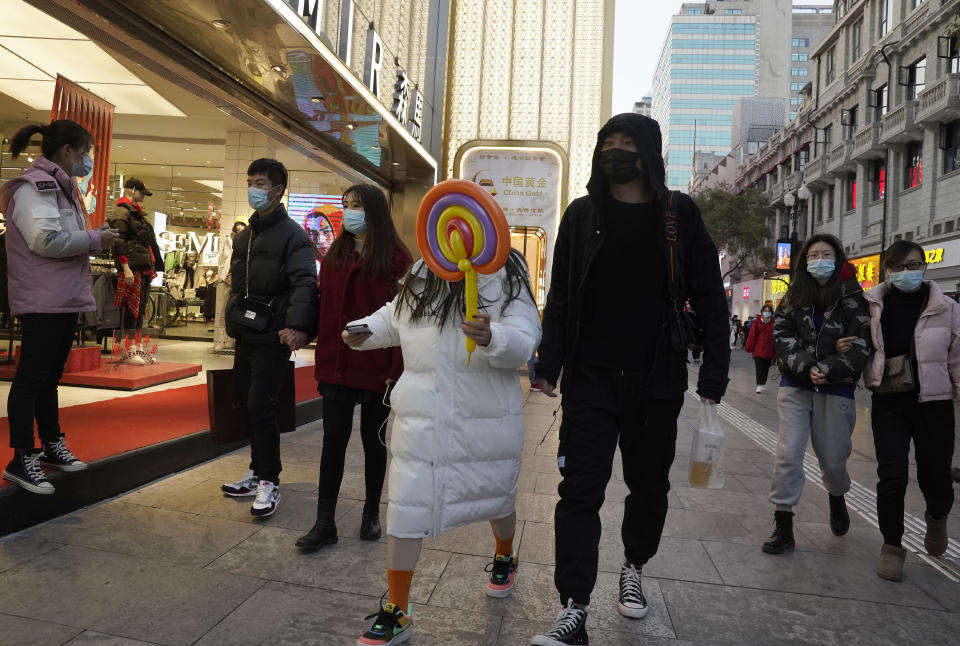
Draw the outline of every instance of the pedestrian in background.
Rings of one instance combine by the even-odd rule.
[[[925,518],[926,525],[925,548],[930,555],[941,556],[948,547],[947,518],[954,501],[951,468],[955,431],[954,400],[960,398],[960,304],[945,296],[935,281],[924,280],[925,254],[921,246],[911,241],[899,240],[885,250],[882,258],[887,280],[865,294],[870,308],[873,355],[864,372],[864,384],[873,391],[871,416],[878,467],[877,502],[878,525],[884,540],[876,573],[886,580],[901,581],[906,552],[901,543],[904,527],[904,498],[909,480],[909,457],[911,440],[914,446],[917,480],[926,503]]]
[[[343,340],[354,349],[371,350],[401,347],[405,368],[390,398],[395,416],[390,445],[387,566],[388,603],[380,607],[370,628],[358,639],[358,645],[383,646],[407,641],[413,623],[408,593],[424,539],[478,521],[489,520],[496,544],[485,594],[499,599],[513,593],[519,566],[513,544],[516,522],[515,506],[523,442],[522,393],[517,372],[540,342],[540,320],[523,257],[513,250],[504,268],[494,274],[477,277],[481,313],[476,321],[464,321],[465,280],[450,284],[436,276],[422,260],[415,264],[394,301],[350,325],[367,325],[369,333],[344,331]],[[478,344],[468,366],[465,336]]]
[[[398,379],[403,369],[402,353],[398,347],[360,354],[342,342],[341,333],[347,322],[370,315],[396,296],[400,279],[406,274],[412,261],[410,253],[397,234],[383,190],[371,184],[360,184],[348,188],[343,195],[343,230],[324,257],[319,274],[319,312],[315,358],[315,375],[318,381],[318,391],[323,398],[323,444],[320,466],[317,517],[314,527],[295,543],[301,549],[315,549],[338,541],[335,512],[344,471],[345,456],[352,431],[355,406],[360,405],[360,431],[364,454],[365,498],[361,520],[360,535],[363,540],[378,540],[381,535],[379,507],[386,470],[386,444],[381,440],[390,411],[386,401],[388,388]]]
[[[824,485],[828,492],[831,530],[837,537],[846,534],[851,524],[844,497],[851,485],[846,463],[853,448],[851,438],[856,419],[854,396],[855,386],[869,357],[870,316],[855,269],[847,260],[840,241],[832,235],[818,234],[804,242],[799,258],[802,264],[796,271],[790,286],[776,313],[773,335],[774,345],[782,376],[777,398],[780,424],[778,445],[769,500],[775,505],[775,532],[762,548],[765,552],[777,554],[794,548],[793,508],[799,502],[805,480],[803,461],[809,439],[819,462]]]
[[[231,296],[225,312],[227,333],[236,340],[234,371],[239,399],[245,411],[245,421],[251,444],[251,463],[248,471],[239,481],[222,484],[223,493],[232,497],[256,496],[250,514],[259,517],[273,515],[280,499],[279,475],[282,470],[278,418],[280,395],[291,352],[300,349],[314,336],[317,322],[317,280],[314,247],[303,228],[290,218],[281,200],[287,186],[287,169],[278,160],[261,158],[251,163],[247,170],[248,204],[256,211],[249,219],[249,226],[236,235],[231,261]]]
[[[745,350],[748,336],[753,323],[753,319],[748,319],[743,323],[742,328],[741,337],[742,346]]]
[[[31,125],[21,128],[10,140],[10,154],[15,159],[29,147],[32,136],[40,134],[42,155],[35,158],[32,166],[0,187],[0,209],[6,216],[7,278],[11,315],[19,318],[21,326],[20,358],[7,401],[11,445],[15,455],[2,474],[4,478],[35,494],[54,494],[54,486],[47,480],[41,464],[67,471],[85,470],[87,465],[75,457],[67,447],[59,424],[58,384],[71,349],[80,312],[95,310],[89,263],[89,254],[113,247],[118,233],[105,224],[97,230],[86,230],[85,209],[80,201],[76,178],[88,176],[93,168],[91,133],[73,121],[59,119],[45,126]],[[37,450],[34,437],[34,418],[43,448]]]
[[[761,314],[751,323],[745,345],[745,350],[751,353],[755,362],[756,378],[756,394],[764,393],[770,367],[775,356],[773,337],[774,319],[772,306],[768,304],[763,306]]]

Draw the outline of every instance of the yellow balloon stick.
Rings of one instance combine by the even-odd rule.
[[[478,284],[477,275],[467,253],[463,239],[458,231],[453,231],[450,236],[451,246],[458,260],[458,269],[464,273],[466,320],[471,321],[477,321],[478,305]],[[476,348],[476,343],[472,338],[466,337],[467,363],[469,367],[472,354]]]

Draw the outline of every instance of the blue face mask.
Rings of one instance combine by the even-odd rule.
[[[828,259],[819,259],[807,262],[807,271],[813,276],[818,279],[828,279],[833,275],[835,268],[835,264],[834,260]]]
[[[888,276],[889,281],[894,287],[903,292],[909,293],[916,292],[921,286],[923,282],[923,270],[905,270],[898,272],[890,273]]]
[[[248,187],[248,202],[249,206],[259,212],[262,212],[268,209],[272,202],[268,195],[270,189],[264,189],[253,187]]]
[[[764,311],[761,315],[763,320],[768,320],[772,317],[772,313],[768,311]]]
[[[84,155],[79,162],[74,162],[72,169],[72,176],[77,177],[85,177],[90,174],[94,166],[93,158],[88,155]]]
[[[343,214],[343,225],[346,230],[356,235],[360,235],[366,232],[367,226],[365,219],[365,214],[364,210],[356,209],[344,209]]]

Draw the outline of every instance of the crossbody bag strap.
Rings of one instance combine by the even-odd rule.
[[[251,249],[253,245],[254,235],[252,229],[246,252],[245,275],[245,299],[249,297],[249,283],[250,263]]]
[[[673,207],[675,192],[671,190],[665,215],[664,233],[667,253],[668,291],[671,300],[675,308],[679,309],[680,290],[678,260],[678,242],[679,230],[676,213]]]

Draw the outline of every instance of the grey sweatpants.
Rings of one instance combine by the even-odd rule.
[[[818,459],[825,488],[832,496],[846,495],[851,483],[846,464],[852,450],[851,436],[856,422],[855,400],[844,397],[824,394],[784,385],[778,389],[779,437],[769,500],[780,510],[788,511],[799,502],[805,480],[803,462],[808,439],[812,441],[814,452]]]

